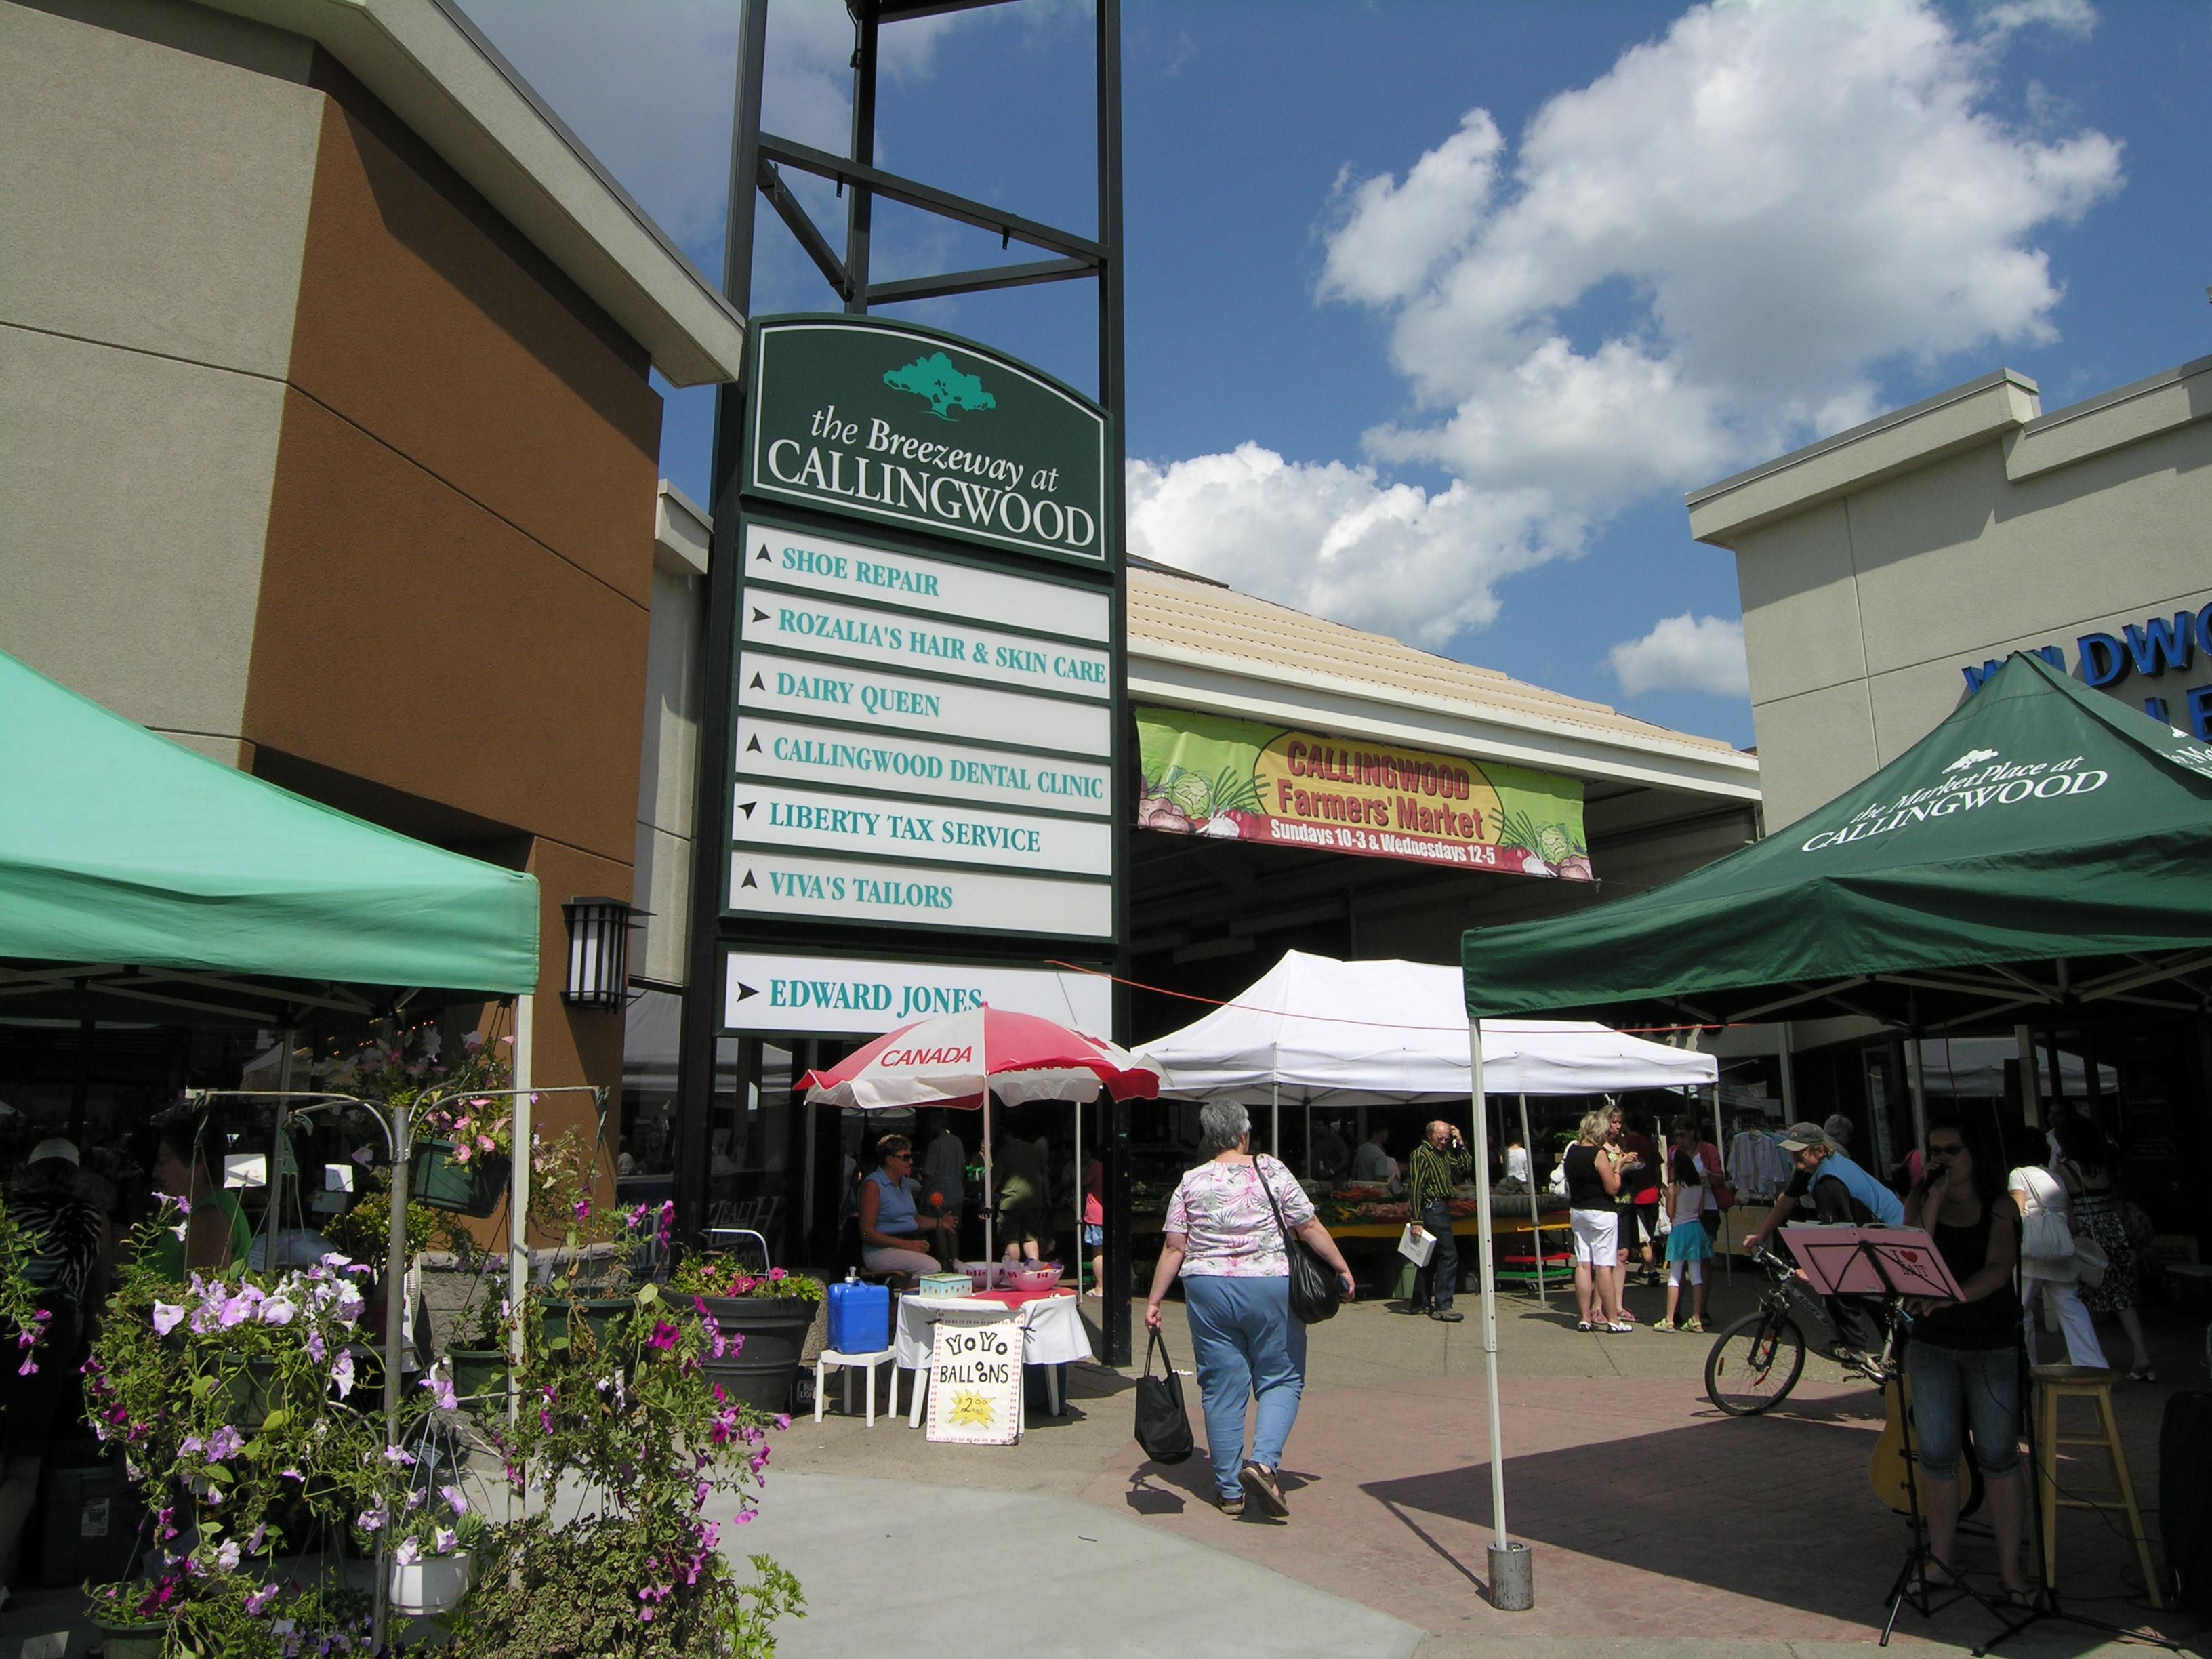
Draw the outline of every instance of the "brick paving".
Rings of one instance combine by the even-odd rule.
[[[1129,1376],[1102,1367],[1076,1367],[1065,1419],[1035,1419],[1021,1444],[1000,1451],[935,1445],[902,1426],[801,1419],[778,1442],[776,1468],[1071,1496],[1385,1612],[1432,1633],[1438,1659],[1510,1637],[1547,1644],[1553,1656],[1604,1652],[1612,1643],[1755,1641],[1771,1656],[1792,1644],[1871,1645],[1906,1540],[1905,1526],[1872,1495],[1866,1468],[1881,1426],[1879,1395],[1816,1358],[1785,1405],[1761,1419],[1723,1419],[1702,1395],[1707,1337],[1639,1331],[1621,1338],[1580,1335],[1561,1314],[1511,1297],[1500,1301],[1500,1361],[1510,1531],[1535,1547],[1535,1609],[1499,1613],[1484,1600],[1490,1523],[1480,1328],[1471,1297],[1467,1323],[1447,1327],[1362,1302],[1312,1332],[1305,1401],[1285,1459],[1291,1519],[1228,1521],[1212,1507],[1204,1455],[1170,1469],[1146,1465],[1130,1437]],[[2060,1583],[2078,1613],[2194,1637],[2203,1622],[2147,1610],[2131,1551],[2094,1516],[2062,1516]],[[2115,1389],[2140,1499],[2156,1504],[2158,1418],[2173,1387],[2202,1385],[2203,1322],[2152,1315],[2163,1383]],[[1907,1613],[1899,1639],[1969,1645],[1994,1632],[1985,1616],[1963,1607],[1927,1623]],[[1749,1279],[1715,1286],[1714,1326],[1751,1305]],[[1179,1304],[1168,1304],[1168,1334],[1178,1364],[1192,1363]],[[1990,1566],[1990,1544],[1968,1537],[1960,1551],[1968,1571]],[[1639,1318],[1657,1318],[1659,1291],[1631,1291]],[[1185,1379],[1195,1429],[1204,1439],[1194,1380]],[[773,1474],[762,1530],[775,1530]],[[2067,1652],[2080,1655],[2095,1644],[2068,1636]]]

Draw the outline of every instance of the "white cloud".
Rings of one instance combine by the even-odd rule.
[[[1741,623],[1709,615],[1694,617],[1688,612],[1661,620],[1646,635],[1615,645],[1608,653],[1608,665],[1626,695],[1632,698],[1655,689],[1691,690],[1739,698],[1748,696],[1747,672]]]
[[[1231,582],[1239,589],[1344,622],[1440,649],[1462,631],[1487,624],[1498,613],[1495,584],[1505,575],[1580,550],[1583,523],[1540,490],[1478,490],[1459,483],[1434,494],[1414,485],[1383,482],[1370,466],[1296,464],[1259,445],[1248,442],[1233,451],[1158,465],[1136,459],[1127,468],[1128,544],[1131,552]]]
[[[1531,120],[1502,185],[1475,137],[1493,129],[1480,110],[1405,175],[1361,181],[1328,240],[1322,292],[1389,310],[1395,361],[1437,420],[1381,426],[1371,439],[1378,457],[1435,461],[1475,484],[1540,483],[1599,507],[1705,481],[1730,465],[1808,438],[1839,408],[1869,408],[1869,370],[2049,337],[2060,290],[2031,236],[2042,227],[2075,218],[2119,184],[2118,145],[2094,131],[2050,139],[2014,131],[1987,111],[1999,37],[2031,22],[2074,24],[2076,9],[2047,1],[1995,9],[1984,36],[1954,33],[1934,7],[1908,0],[1751,0],[1698,7],[1587,88],[1556,95]]]
[[[1978,19],[1984,30],[1995,35],[2031,27],[2048,27],[2078,36],[2086,36],[2094,30],[2097,15],[2088,0],[1997,0],[1984,7]]]

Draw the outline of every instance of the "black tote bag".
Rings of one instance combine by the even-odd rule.
[[[1301,1323],[1310,1324],[1330,1319],[1339,1310],[1343,1297],[1341,1281],[1303,1239],[1288,1228],[1277,1200],[1255,1155],[1252,1165],[1267,1198],[1285,1243],[1289,1273],[1288,1297],[1291,1313]]]
[[[1159,1332],[1151,1332],[1144,1371],[1135,1384],[1135,1439],[1152,1462],[1176,1465],[1192,1456],[1194,1444],[1184,1401],[1180,1377],[1174,1370]],[[1159,1354],[1164,1375],[1156,1377],[1151,1373],[1154,1352]]]

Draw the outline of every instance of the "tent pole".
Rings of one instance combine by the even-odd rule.
[[[995,1265],[998,1259],[995,1249],[995,1184],[993,1171],[992,1146],[992,1096],[987,1082],[982,1097],[982,1139],[984,1176],[985,1262]],[[1000,1282],[994,1274],[986,1281],[994,1286]]]
[[[1279,1071],[1278,1067],[1276,1077],[1271,1080],[1271,1095],[1270,1153],[1279,1159],[1281,1153],[1279,1133]]]
[[[1925,1088],[1925,1063],[1919,1029],[1915,1027],[1909,1030],[1909,1080],[1916,1148],[1924,1146],[1928,1130],[1928,1119]]]
[[[1714,1147],[1724,1167],[1727,1156],[1727,1141],[1725,1138],[1718,1082],[1712,1084],[1711,1103],[1715,1133]],[[1720,1252],[1725,1276],[1732,1284],[1733,1261],[1729,1242],[1729,1212],[1724,1211],[1720,1213]]]
[[[1526,1547],[1515,1547],[1509,1541],[1505,1504],[1501,1415],[1498,1370],[1497,1317],[1492,1228],[1488,1170],[1487,1102],[1483,1080],[1482,1042],[1480,1019],[1469,1017],[1470,1085],[1473,1126],[1476,1139],[1478,1217],[1478,1264],[1485,1365],[1489,1462],[1495,1537],[1489,1551],[1492,1605],[1505,1610],[1526,1610],[1534,1605],[1531,1565]]]
[[[1082,1134],[1083,1102],[1079,1097],[1073,1102],[1073,1165],[1075,1176],[1072,1197],[1074,1214],[1073,1279],[1079,1292],[1082,1290],[1083,1270],[1086,1263],[1086,1248],[1083,1241],[1084,1176],[1085,1166]]]
[[[1535,1183],[1533,1145],[1528,1113],[1526,1092],[1519,1095],[1519,1113],[1521,1140],[1528,1164],[1528,1194],[1532,1227],[1532,1239],[1534,1255],[1536,1280],[1540,1305],[1548,1309],[1545,1254],[1541,1238],[1540,1205]],[[1481,1174],[1486,1180],[1486,1168]]]

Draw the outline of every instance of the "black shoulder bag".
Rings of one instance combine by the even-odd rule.
[[[1194,1439],[1188,1418],[1179,1376],[1174,1370],[1159,1332],[1151,1332],[1144,1371],[1135,1384],[1135,1439],[1150,1461],[1163,1464],[1176,1464],[1188,1460],[1194,1453]],[[1164,1374],[1157,1378],[1151,1373],[1153,1353],[1159,1354]]]
[[[1255,1173],[1267,1195],[1284,1240],[1288,1264],[1288,1296],[1291,1313],[1301,1323],[1312,1324],[1333,1318],[1342,1303],[1341,1280],[1301,1237],[1288,1228],[1279,1205],[1263,1171],[1257,1154],[1252,1162]]]

